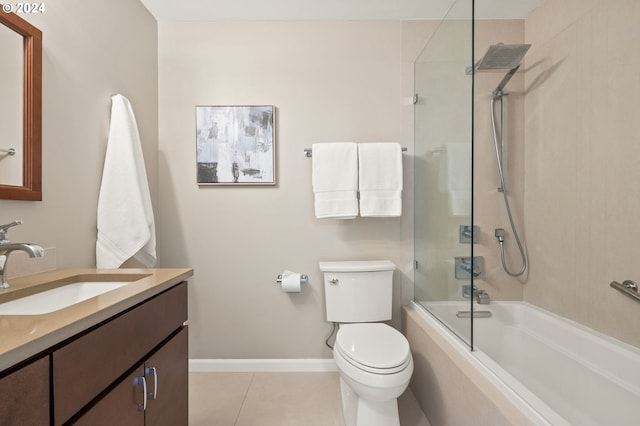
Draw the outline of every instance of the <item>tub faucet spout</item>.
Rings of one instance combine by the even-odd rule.
[[[18,220],[4,225],[0,225],[0,289],[5,289],[9,287],[6,275],[6,267],[9,254],[14,251],[24,251],[32,258],[44,256],[45,252],[41,246],[29,243],[11,243],[6,237],[6,235],[8,228],[22,224],[22,221]]]
[[[488,293],[484,290],[476,290],[475,292],[476,300],[478,304],[486,305],[490,304],[490,297]]]

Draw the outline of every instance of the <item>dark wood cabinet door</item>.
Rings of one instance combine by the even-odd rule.
[[[141,383],[144,371],[141,365],[140,367],[116,386],[103,398],[98,403],[92,407],[73,424],[80,426],[144,426],[145,419],[144,412],[140,406],[144,401],[144,388]]]
[[[78,419],[72,424],[80,426],[188,426],[188,333],[186,325],[174,337],[169,340],[129,376],[118,384]],[[144,399],[141,377],[145,379],[147,396],[146,409],[142,410]]]
[[[158,386],[157,398],[149,400],[145,416],[147,426],[171,426],[188,425],[188,330],[186,326],[145,362],[145,369],[148,392],[153,393],[156,379]],[[150,369],[155,368],[155,377]]]
[[[49,357],[45,356],[5,376],[0,379],[0,425],[40,426],[50,424],[49,383]]]

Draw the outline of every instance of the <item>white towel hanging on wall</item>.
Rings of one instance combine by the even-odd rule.
[[[313,144],[312,174],[312,183],[314,194],[315,213],[317,218],[327,218],[350,219],[355,218],[358,214],[358,202],[357,198],[358,182],[358,175],[357,144],[350,142],[337,142],[333,143],[319,143]]]
[[[402,162],[402,147],[397,143],[387,142],[358,144],[359,173],[360,213],[361,217],[400,217],[402,212],[403,167]]]
[[[113,95],[112,100],[111,121],[97,211],[98,233],[96,247],[96,263],[98,268],[114,269],[120,267],[126,260],[133,257],[147,267],[154,266],[156,259],[156,242],[154,218],[142,150],[136,120],[130,103],[127,98],[121,95]]]

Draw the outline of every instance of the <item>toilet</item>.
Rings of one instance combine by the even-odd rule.
[[[324,274],[327,321],[339,323],[333,353],[339,374],[343,409],[346,426],[400,426],[396,399],[407,389],[413,370],[413,363],[408,342],[399,331],[381,322],[392,319],[392,279],[395,266],[391,261],[354,261],[320,262],[320,269]]]

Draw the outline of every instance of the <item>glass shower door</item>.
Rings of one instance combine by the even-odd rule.
[[[473,261],[473,241],[477,236],[472,227],[472,195],[473,75],[470,68],[473,63],[473,0],[459,0],[454,2],[448,13],[431,37],[414,64],[414,81],[417,98],[414,109],[415,177],[415,213],[414,236],[415,251],[414,298],[465,341],[471,344],[471,317],[473,276],[480,272],[478,261]]]

